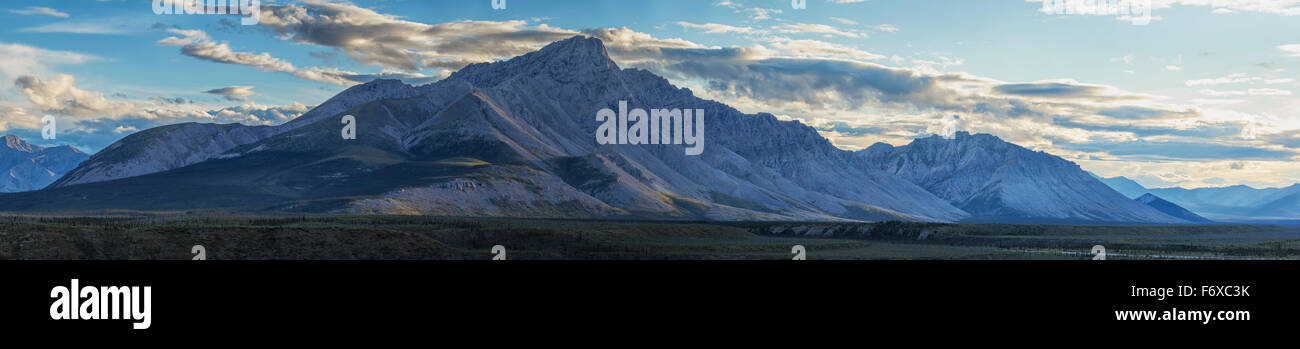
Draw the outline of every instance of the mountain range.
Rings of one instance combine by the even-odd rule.
[[[935,136],[915,140],[909,145],[897,147],[879,143],[856,153],[863,164],[905,178],[974,216],[976,221],[1053,222],[1059,223],[1106,222],[1187,223],[1183,219],[1172,216],[1124,196],[1097,180],[1077,165],[1057,156],[1020,147],[991,135],[958,132],[951,139]]]
[[[1135,199],[1136,201],[1154,208],[1163,213],[1195,223],[1214,223],[1214,222],[1199,215],[1178,205],[1152,194],[1147,193]]]
[[[5,135],[0,146],[0,171],[4,172],[0,180],[0,192],[6,193],[28,191],[42,189],[73,169],[80,163],[90,157],[84,153],[70,146],[46,147],[35,146],[13,135]]]
[[[1292,220],[1300,218],[1300,184],[1282,188],[1267,188],[1259,189],[1244,185],[1188,189],[1176,187],[1168,188],[1147,188],[1126,177],[1101,178],[1100,180],[1126,196],[1136,197],[1148,194],[1154,195],[1211,219],[1224,220]]]
[[[977,221],[1187,224],[1192,222],[1121,195],[1069,161],[1045,153],[1031,151],[988,135],[957,134],[955,138],[927,137],[901,147],[879,144],[858,152],[839,149],[809,126],[764,113],[746,114],[719,102],[702,99],[645,70],[618,68],[599,39],[577,36],[509,60],[470,65],[437,82],[416,87],[393,80],[377,80],[350,88],[297,118],[279,126],[180,124],[140,131],[108,146],[44,190],[0,196],[0,211],[181,210],[259,211],[466,216],[744,220],[904,220],[946,222]],[[618,109],[622,102],[633,108],[704,109],[704,153],[698,156],[685,155],[684,145],[600,145],[595,138],[599,109]],[[341,137],[347,114],[355,118],[356,139]]]

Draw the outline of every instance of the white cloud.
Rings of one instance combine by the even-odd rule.
[[[1199,86],[1209,86],[1227,84],[1244,83],[1262,80],[1262,78],[1256,77],[1250,77],[1244,73],[1238,73],[1218,78],[1202,79],[1190,80],[1185,81],[1185,85],[1190,87]]]
[[[829,17],[829,19],[836,22],[847,25],[857,25],[860,23],[859,22],[849,19],[838,17]]]
[[[124,103],[111,101],[104,97],[102,93],[88,91],[78,88],[74,77],[66,74],[59,74],[43,80],[34,76],[23,76],[18,78],[14,84],[34,104],[48,111],[67,115],[88,116],[95,116],[109,114],[118,114],[130,108],[130,106]]]
[[[771,38],[774,42],[771,46],[783,52],[796,57],[815,58],[825,58],[832,57],[853,59],[860,60],[877,60],[886,58],[885,56],[841,45],[815,40],[795,40],[784,38]]]
[[[706,33],[712,34],[733,33],[739,33],[746,34],[755,33],[755,29],[748,27],[739,27],[721,24],[713,23],[698,24],[681,21],[676,23],[684,28],[702,30]]]
[[[1278,49],[1288,53],[1286,55],[1293,57],[1300,57],[1300,44],[1289,44],[1277,46]]]
[[[1268,88],[1262,88],[1258,89],[1249,89],[1248,93],[1253,96],[1288,96],[1292,94],[1292,92],[1288,90],[1284,90]]]
[[[66,18],[70,16],[66,13],[47,7],[30,6],[23,9],[15,10],[8,10],[12,13],[24,15],[41,15],[62,18]]]
[[[849,37],[854,38],[865,37],[865,34],[861,34],[849,31],[841,30],[832,26],[821,24],[793,23],[795,24],[782,24],[771,27],[772,29],[782,33],[799,34],[822,34]]]
[[[304,0],[302,5],[264,5],[260,24],[278,34],[279,39],[340,49],[356,62],[409,72],[414,72],[433,67],[456,69],[465,64],[476,62],[487,62],[500,57],[511,57],[533,51],[548,43],[579,34],[575,31],[554,28],[544,24],[529,26],[525,20],[495,21],[462,21],[428,24],[403,20],[398,17],[343,3],[334,3],[321,0]],[[455,62],[457,66],[446,66],[446,62]]]
[[[351,72],[312,67],[308,68],[299,68],[287,61],[274,57],[268,53],[253,53],[233,51],[226,42],[217,43],[211,40],[207,34],[199,30],[168,29],[170,33],[180,35],[161,39],[157,43],[162,45],[181,46],[182,54],[195,58],[220,63],[248,66],[266,72],[281,72],[288,73],[300,78],[339,85],[353,85],[365,81],[356,81],[349,78],[361,75]]]
[[[96,35],[118,35],[145,32],[156,22],[147,17],[135,16],[119,16],[115,17],[92,18],[81,20],[66,20],[34,27],[24,28],[22,32],[49,33],[85,34]]]
[[[1292,92],[1288,90],[1284,90],[1268,88],[1258,88],[1260,89],[1237,90],[1221,91],[1209,89],[1204,89],[1199,92],[1204,95],[1217,97],[1238,96],[1289,96]]]
[[[297,69],[289,62],[273,57],[268,53],[262,53],[258,54],[233,51],[226,42],[219,43],[211,41],[207,34],[197,30],[191,30],[169,29],[171,33],[181,35],[180,37],[170,37],[160,40],[158,44],[182,47],[182,53],[188,56],[220,63],[250,66],[262,71],[271,72],[292,72]]]
[[[41,121],[42,116],[29,113],[26,109],[17,107],[0,105],[0,132],[4,132],[15,129],[38,129],[42,126]]]
[[[1300,15],[1300,0],[1152,0],[1151,5],[1152,13],[1177,6],[1196,7],[1212,7],[1211,13],[1220,14],[1240,12],[1255,12],[1291,16]],[[1042,3],[1044,0],[1025,0],[1030,3]],[[1072,0],[1068,2],[1089,4],[1080,0]]]
[[[882,32],[887,32],[891,33],[900,31],[901,29],[899,27],[889,24],[876,25],[875,30]]]
[[[6,84],[19,76],[37,74],[41,75],[48,74],[50,66],[65,65],[75,65],[98,61],[101,59],[96,56],[67,51],[47,50],[26,45],[0,42],[0,76]]]
[[[751,21],[759,21],[772,19],[774,15],[783,13],[783,11],[779,9],[761,8],[748,8],[739,10],[735,12],[747,15]]]

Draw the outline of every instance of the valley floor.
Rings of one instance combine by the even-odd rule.
[[[1105,246],[1107,259],[1300,259],[1300,228],[1259,225],[1173,226],[1093,226],[897,223],[681,222],[548,220],[379,216],[240,217],[173,215],[133,215],[114,217],[57,217],[15,216],[0,217],[0,259],[187,260],[193,258],[193,246],[202,245],[208,260],[282,259],[286,260],[433,259],[490,260],[494,246],[504,246],[508,260],[560,260],[791,259],[793,245],[803,245],[808,260],[847,259],[1093,259],[1093,245]]]

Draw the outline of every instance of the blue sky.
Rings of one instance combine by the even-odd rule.
[[[619,65],[648,69],[701,96],[725,102],[747,112],[767,112],[811,124],[842,148],[857,149],[879,142],[903,145],[913,138],[959,130],[990,133],[1027,147],[1063,156],[1102,176],[1129,176],[1148,186],[1288,185],[1300,181],[1300,77],[1300,0],[1151,0],[1150,22],[1140,26],[1113,13],[1054,14],[1036,0],[974,1],[808,0],[806,9],[794,9],[789,0],[694,0],[626,1],[506,0],[506,9],[494,10],[490,1],[263,1],[259,25],[243,26],[235,15],[157,15],[148,0],[9,1],[0,10],[0,131],[45,144],[70,144],[94,152],[135,131],[178,122],[276,124],[287,121],[349,86],[377,76],[401,78],[413,84],[432,82],[468,63],[507,59],[564,37],[581,34],[602,38]],[[39,140],[40,116],[56,115],[60,128],[58,140]]]

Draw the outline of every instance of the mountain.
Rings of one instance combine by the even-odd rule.
[[[3,171],[3,177],[0,177],[0,192],[18,192],[36,190],[46,187],[85,160],[90,156],[70,146],[52,147],[48,148],[32,145],[16,136],[8,135],[3,137],[3,146],[0,146],[0,171]]]
[[[936,136],[914,140],[910,145],[897,147],[880,143],[856,153],[861,163],[905,178],[973,215],[972,221],[1035,222],[1186,223],[1190,222],[1166,214],[1128,198],[1104,184],[1072,162],[1043,152],[1032,151],[1004,141],[992,135],[959,132],[952,139]]]
[[[1171,216],[1179,218],[1195,223],[1213,223],[1213,222],[1171,202],[1165,200],[1155,195],[1147,193],[1135,199],[1135,200],[1141,203],[1149,206]]]
[[[1135,197],[1149,193],[1160,197],[1172,203],[1212,219],[1229,220],[1275,220],[1300,219],[1300,184],[1282,188],[1255,188],[1243,185],[1189,189],[1176,187],[1168,188],[1145,188],[1125,177],[1106,178],[1102,181],[1123,193]]]
[[[317,122],[358,105],[386,98],[410,98],[420,94],[415,88],[395,80],[376,80],[371,83],[353,86],[309,111],[285,124],[277,126],[248,126],[237,124],[218,125],[214,124],[186,123],[157,127],[130,135],[99,152],[82,166],[52,185],[60,187],[128,178],[180,168],[219,157],[236,147],[254,142],[295,129],[301,126]]]
[[[1105,178],[1096,176],[1100,181],[1114,189],[1123,195],[1130,198],[1136,198],[1144,195],[1148,193],[1148,189],[1144,187],[1140,184],[1132,180],[1125,177],[1119,177]]]
[[[154,173],[187,166],[211,159],[237,146],[253,142],[272,134],[273,128],[264,126],[247,126],[236,124],[220,125],[212,124],[184,123],[153,128],[130,135],[100,151],[54,183],[51,187],[62,187],[79,184],[100,182]]]
[[[1258,207],[1252,213],[1255,218],[1270,219],[1289,219],[1291,220],[1300,219],[1300,191],[1300,187],[1294,186],[1285,188],[1281,191],[1285,194]]]
[[[47,190],[0,196],[0,211],[64,211],[112,209],[260,211],[537,217],[616,217],[733,220],[876,220],[959,221],[970,215],[899,176],[861,165],[854,153],[836,148],[812,127],[766,114],[745,114],[723,104],[699,98],[644,70],[618,68],[597,38],[573,37],[510,60],[470,65],[438,82],[417,87],[392,80],[378,80],[350,88],[294,120],[276,127],[197,124],[172,125],[138,132],[106,148]],[[603,145],[596,143],[597,110],[619,108],[621,101],[633,108],[703,109],[706,122],[703,155],[685,156],[686,145]],[[343,115],[355,116],[356,140],[346,140],[340,136]]]

